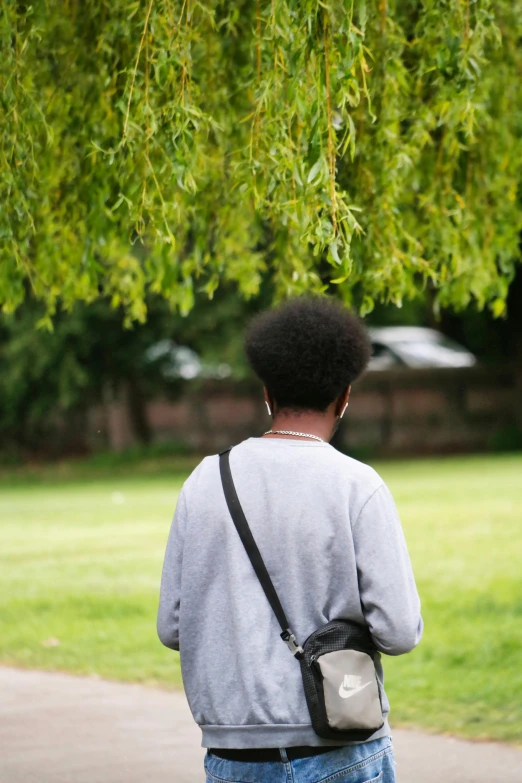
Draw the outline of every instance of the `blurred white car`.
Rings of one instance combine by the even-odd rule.
[[[196,378],[206,378],[223,379],[231,376],[231,369],[228,364],[222,363],[216,365],[204,363],[195,351],[186,346],[176,344],[171,339],[163,339],[149,347],[145,353],[146,362],[158,365],[161,374],[165,380],[170,381],[179,379],[188,380]]]
[[[430,328],[405,326],[372,328],[369,331],[372,342],[372,357],[368,366],[368,370],[382,370],[398,367],[425,368],[432,367],[468,367],[476,364],[476,357],[466,349],[458,343],[439,332]]]

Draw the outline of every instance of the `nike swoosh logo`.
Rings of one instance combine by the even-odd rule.
[[[360,692],[369,685],[372,683],[370,682],[353,689],[345,689],[342,683],[339,689],[339,696],[344,699],[349,698]]]

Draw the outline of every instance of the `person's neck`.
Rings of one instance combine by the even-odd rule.
[[[312,412],[305,412],[297,414],[283,412],[277,412],[270,429],[274,431],[291,431],[315,435],[328,442],[332,436],[333,424],[330,416],[319,414]],[[299,436],[281,435],[267,435],[266,438],[290,438],[298,440],[303,440]]]

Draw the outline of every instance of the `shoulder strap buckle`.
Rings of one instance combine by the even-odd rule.
[[[299,658],[303,655],[304,651],[302,647],[298,643],[296,638],[294,634],[290,629],[287,629],[281,633],[281,637],[288,647],[290,651],[294,656]]]

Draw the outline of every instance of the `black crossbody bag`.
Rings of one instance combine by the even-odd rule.
[[[242,509],[231,474],[229,458],[230,448],[220,454],[220,474],[226,500],[232,519],[261,586],[282,630],[281,637],[300,664],[306,700],[314,731],[320,738],[345,741],[363,741],[368,739],[384,725],[380,689],[376,674],[375,663],[378,654],[367,627],[351,621],[341,619],[333,620],[312,633],[301,647],[290,627],[287,618]]]

